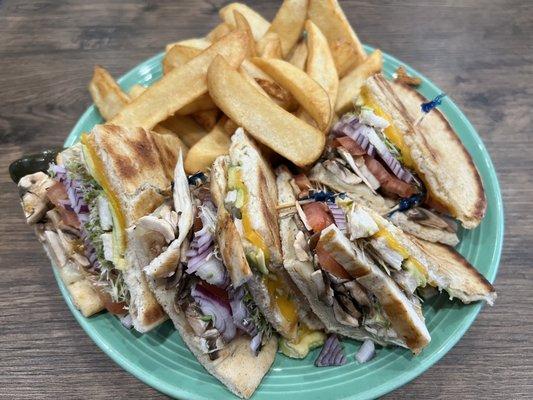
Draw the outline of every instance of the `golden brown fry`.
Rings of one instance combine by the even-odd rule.
[[[337,0],[310,0],[308,12],[308,16],[318,27],[327,39],[335,62],[339,77],[341,78],[366,58],[366,54],[359,39],[349,23]]]
[[[256,80],[252,77],[243,69],[241,64],[241,68],[239,68],[239,72],[244,79],[253,86],[263,95],[269,97],[268,93],[266,93],[262,87],[258,84]]]
[[[298,106],[296,99],[286,90],[280,86],[268,75],[249,60],[244,60],[241,66],[241,69],[254,79],[261,88],[281,107],[288,111],[294,111]]]
[[[89,91],[97,108],[102,116],[106,121],[112,119],[130,100],[127,94],[124,93],[120,87],[106,70],[99,66],[95,66],[93,76],[89,85]]]
[[[200,54],[202,50],[197,48],[186,46],[180,44],[172,47],[166,53],[162,62],[164,75],[174,68],[184,65],[192,59]]]
[[[233,11],[236,10],[240,12],[247,20],[251,29],[255,40],[257,41],[264,36],[271,24],[259,14],[249,7],[241,3],[231,3],[219,10],[219,15],[221,19],[232,27],[236,27],[236,23]]]
[[[218,40],[224,36],[232,31],[232,27],[228,24],[224,22],[222,22],[206,35],[206,39],[212,42],[214,42]]]
[[[306,73],[325,89],[329,97],[332,110],[334,109],[338,91],[339,81],[337,72],[333,58],[328,45],[327,40],[318,27],[309,19],[306,23],[308,55],[306,67]]]
[[[146,87],[140,84],[134,84],[130,89],[128,93],[128,94],[131,100],[137,97],[143,93],[146,89]]]
[[[236,25],[236,29],[243,30],[241,31],[245,32],[248,39],[248,50],[247,58],[255,57],[256,53],[256,48],[255,50],[256,45],[251,28],[246,18],[237,10],[233,10]]]
[[[150,129],[207,92],[206,73],[211,61],[220,54],[227,58],[231,65],[235,67],[239,67],[247,52],[247,38],[243,32],[237,30],[227,35],[183,66],[174,69],[147,89],[144,93],[125,107],[110,121],[114,124],[130,127],[142,127],[146,129]]]
[[[168,52],[173,46],[178,45],[179,45],[196,48],[203,50],[207,49],[212,43],[211,41],[203,38],[190,38],[192,39],[188,39],[172,43],[166,45],[165,51]]]
[[[403,66],[399,66],[396,70],[396,77],[393,79],[397,82],[412,86],[419,86],[422,82],[421,78],[408,75],[407,71],[406,70]]]
[[[256,57],[252,61],[275,80],[279,85],[291,93],[302,107],[307,111],[316,122],[321,131],[326,131],[329,126],[332,116],[332,109],[328,94],[318,83],[311,78],[305,72],[285,61],[276,59],[265,59]]]
[[[307,45],[305,40],[302,40],[295,46],[292,53],[289,58],[289,62],[300,69],[305,71],[308,54],[308,50]]]
[[[211,131],[213,129],[217,122],[219,111],[220,110],[216,109],[211,110],[201,111],[191,114],[191,116],[194,120],[197,123],[201,126],[207,131]]]
[[[222,56],[215,58],[209,67],[207,78],[210,95],[219,108],[231,119],[257,140],[299,166],[303,167],[309,165],[318,159],[324,150],[326,135],[292,115],[264,96],[258,95],[257,89],[248,83]],[[239,92],[239,96],[234,95]]]
[[[273,32],[269,32],[262,38],[264,39],[259,45],[259,52],[262,58],[275,58],[279,59],[283,58],[281,43],[280,38],[278,34]]]
[[[207,134],[207,131],[195,122],[191,117],[187,116],[179,116],[175,115],[168,118],[160,124],[162,126],[177,134],[188,147],[191,147],[203,137]]]
[[[367,78],[381,71],[382,65],[382,52],[378,49],[373,52],[362,64],[358,66],[347,75],[340,80],[337,98],[335,108],[335,112],[340,115],[350,110],[353,106],[353,100],[357,98],[363,85]]]
[[[208,93],[205,93],[192,102],[186,105],[176,112],[176,115],[189,115],[198,112],[206,111],[216,109],[216,106],[210,97]]]
[[[284,59],[287,56],[298,41],[302,32],[307,14],[308,0],[284,0],[270,26],[268,33],[277,33],[281,41],[281,48]],[[265,38],[263,37],[259,43]]]
[[[192,174],[201,171],[205,172],[209,169],[216,158],[221,155],[228,154],[231,142],[230,137],[226,134],[221,122],[214,127],[212,131],[199,140],[195,145],[190,148],[184,162],[184,168],[187,173]]]
[[[221,120],[223,127],[224,130],[229,137],[231,137],[235,132],[238,128],[238,125],[233,121],[226,116],[224,114]]]

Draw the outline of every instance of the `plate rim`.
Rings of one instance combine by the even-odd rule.
[[[83,316],[75,307],[65,286],[60,278],[56,268],[52,269],[61,292],[71,312],[82,328],[98,347],[122,368],[144,383],[161,392],[176,398],[205,399],[199,392],[193,392],[177,385],[172,385],[153,374],[148,374],[127,357],[116,351],[112,346],[108,346],[99,333],[90,324],[90,319]],[[452,333],[439,349],[430,354],[423,362],[387,381],[363,393],[357,393],[343,398],[358,399],[372,399],[391,392],[408,383],[429,369],[451,350],[470,328],[483,306],[484,302],[467,305],[471,308],[467,315],[463,318],[462,325]],[[483,274],[489,282],[494,283],[499,269],[503,244],[505,223],[503,203],[499,180],[492,160],[481,138],[474,127],[449,95],[442,100],[462,122],[470,133],[487,167],[489,180],[492,184],[496,202],[494,205],[496,221],[495,245],[491,256],[490,271]],[[433,92],[438,93],[443,92],[431,80],[413,68],[387,53],[383,52],[383,57],[386,62],[396,67],[401,65],[405,67],[408,73],[420,77],[425,85]],[[141,73],[141,69],[149,67],[160,62],[165,53],[161,52],[136,65],[116,80],[122,88],[126,81]],[[79,136],[86,119],[95,112],[99,112],[92,103],[78,119],[64,142],[65,147],[73,144]],[[365,50],[372,51],[374,47],[364,44]]]

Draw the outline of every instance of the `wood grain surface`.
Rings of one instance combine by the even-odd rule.
[[[59,398],[164,398],[161,394],[126,373],[99,350],[77,324],[60,295],[47,260],[29,228],[24,223],[15,187],[6,173],[9,163],[23,154],[61,144],[77,119],[91,102],[86,88],[94,64],[101,64],[118,76],[163,49],[165,43],[203,35],[218,22],[218,9],[226,2],[217,0],[121,1],[60,1],[0,0],[0,252],[0,398],[54,399]],[[467,334],[440,362],[418,378],[386,397],[392,399],[524,399],[533,397],[533,167],[532,101],[533,93],[533,8],[530,0],[508,0],[356,1],[344,0],[342,6],[364,42],[379,47],[421,71],[451,96],[477,128],[493,159],[502,185],[506,219],[505,246],[496,285],[499,296],[494,308],[485,307]],[[279,1],[256,0],[247,2],[268,18],[273,17]]]

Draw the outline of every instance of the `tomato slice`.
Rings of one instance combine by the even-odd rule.
[[[379,182],[382,188],[386,191],[397,195],[401,197],[409,197],[417,192],[414,186],[402,181],[391,174],[387,170],[380,162],[371,157],[365,156],[365,164],[369,170]]]
[[[342,147],[346,149],[351,155],[358,156],[366,155],[366,151],[354,140],[347,136],[342,136],[334,139],[332,145],[335,147]]]
[[[330,225],[334,223],[334,219],[329,210],[326,204],[321,202],[313,202],[302,205],[302,208],[309,224],[314,232],[316,233],[321,231]]]
[[[337,277],[344,279],[351,279],[351,277],[347,271],[334,259],[328,251],[324,249],[320,242],[319,242],[315,249],[316,254],[321,268],[329,272]]]

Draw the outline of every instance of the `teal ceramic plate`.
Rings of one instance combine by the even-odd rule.
[[[430,345],[419,356],[414,357],[405,349],[378,349],[376,358],[361,366],[353,358],[359,346],[356,342],[345,342],[349,362],[345,366],[329,368],[317,368],[312,364],[318,354],[317,349],[304,360],[291,360],[278,353],[273,367],[255,394],[253,399],[287,399],[297,400],[320,399],[366,399],[378,397],[403,385],[423,372],[440,359],[462,336],[474,320],[481,308],[481,304],[462,305],[457,301],[449,302],[443,295],[425,303],[426,322],[432,338]],[[203,369],[186,347],[169,321],[148,334],[141,335],[123,328],[117,319],[106,313],[86,319],[75,309],[63,284],[57,279],[66,302],[81,326],[101,349],[126,370],[144,382],[162,392],[178,398],[205,399],[234,398],[229,392]],[[478,134],[450,97],[446,97],[440,108],[450,121],[472,156],[484,182],[488,203],[487,215],[477,230],[461,232],[461,241],[458,250],[492,282],[496,276],[501,252],[504,225],[502,200],[498,182],[492,162]],[[135,67],[118,81],[126,91],[136,84],[150,85],[162,76],[161,63],[162,53]],[[73,144],[84,131],[103,121],[95,107],[91,106],[82,116],[65,142],[66,147]],[[407,67],[408,72],[422,78],[421,93],[430,99],[442,92],[434,84],[417,72]],[[389,78],[401,63],[390,55],[384,55],[384,72]]]

